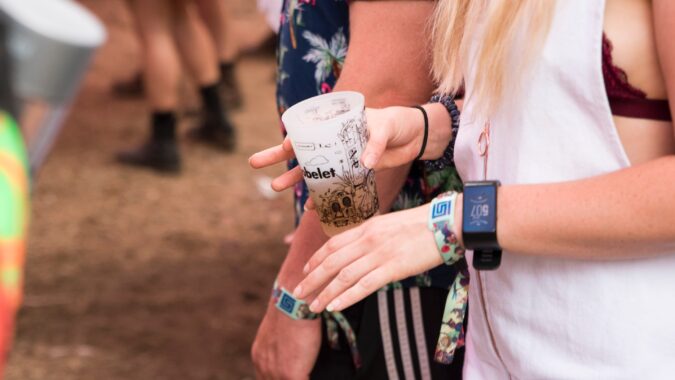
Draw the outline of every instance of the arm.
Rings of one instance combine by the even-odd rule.
[[[637,259],[675,253],[675,151],[668,155],[643,164],[596,177],[581,180],[551,184],[502,186],[498,196],[498,239],[503,249],[518,254],[593,260]],[[438,265],[441,260],[426,224],[429,206],[425,205],[417,208],[374,218],[357,228],[334,237],[317,252],[308,265],[308,275],[295,291],[300,296],[317,289],[328,281],[332,280],[315,300],[312,310],[321,310],[330,304],[340,310],[363,298],[372,289],[376,289],[386,283]],[[675,42],[672,38],[672,21],[675,17],[675,3],[668,0],[655,0],[653,4],[657,47],[669,97],[671,111],[675,112]],[[455,224],[456,233],[460,235],[462,204],[460,197]],[[402,248],[410,242],[418,248],[419,255],[412,257]]]
[[[340,77],[334,91],[349,90],[359,91],[364,94],[368,107],[377,107],[425,103],[433,90],[429,74],[427,57],[420,63],[420,58],[428,55],[427,46],[419,41],[425,41],[424,28],[433,8],[432,2],[416,1],[399,1],[395,2],[355,2],[350,7],[350,31],[351,37],[348,54]],[[310,217],[304,216],[298,232],[304,230],[313,236],[320,236],[324,239],[312,239],[314,244],[298,244],[302,247],[292,246],[279,274],[279,281],[289,290],[303,278],[301,269],[312,255],[327,239],[323,233],[315,213]],[[379,171],[376,178],[382,213],[388,211],[401,188],[408,172],[409,165]],[[411,114],[422,129],[422,118],[418,110],[411,109]],[[399,80],[402,73],[411,80]],[[440,117],[448,118],[443,114],[441,109]]]
[[[636,259],[675,252],[675,154],[641,165],[594,178],[557,184],[504,186],[499,189],[498,202],[498,241],[503,249],[518,254],[596,260]],[[333,237],[309,261],[306,277],[293,292],[298,298],[310,294],[329,282],[309,308],[315,312],[327,308],[341,311],[386,284],[435,267],[442,262],[432,234],[427,226],[429,204],[415,208],[372,218],[361,226]],[[455,233],[461,238],[462,199],[460,194],[454,223]],[[420,254],[410,256],[410,248]]]
[[[423,116],[419,110],[409,107],[394,106],[380,109],[366,109],[367,122],[370,136],[361,158],[363,165],[378,171],[377,176],[381,176],[381,171],[394,168],[407,167],[419,154],[423,142],[424,120]],[[433,160],[442,156],[452,137],[450,116],[444,106],[438,103],[424,105],[428,118],[429,125],[427,143],[421,159],[428,160]],[[249,164],[256,169],[273,165],[293,158],[294,154],[290,140],[286,138],[283,143],[256,153],[249,158]],[[296,167],[272,180],[272,188],[276,191],[284,190],[303,180],[303,175],[300,167]],[[307,202],[306,207],[314,206],[310,198]]]
[[[583,259],[610,259],[633,258],[675,252],[675,240],[675,154],[644,164],[599,177],[566,183],[545,185],[521,186],[511,186],[500,189],[498,212],[499,217],[498,226],[500,244],[506,249],[525,254],[552,255]],[[667,0],[656,0],[652,2],[657,50],[669,97],[671,112],[675,112],[675,42],[672,38],[675,3]]]
[[[364,93],[369,106],[378,106],[402,104],[414,104],[426,101],[430,95],[432,86],[428,75],[429,70],[426,64],[420,64],[420,58],[428,55],[424,43],[424,28],[432,10],[432,3],[413,1],[354,3],[350,6],[350,50],[335,90],[355,90]],[[259,375],[275,377],[282,371],[286,378],[306,377],[313,366],[318,353],[320,337],[319,321],[294,321],[279,312],[270,304],[258,331],[252,350],[253,359]],[[327,239],[322,231],[316,212],[307,212],[302,218],[291,247],[278,275],[280,285],[292,290],[303,277],[302,269],[311,256]],[[405,166],[378,174],[377,182],[382,210],[388,210],[404,181],[409,168]],[[400,81],[401,72],[415,81]]]

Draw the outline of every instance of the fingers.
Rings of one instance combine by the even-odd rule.
[[[365,224],[339,234],[333,237],[320,248],[308,261],[303,269],[303,273],[307,274],[311,271],[319,266],[328,256],[355,241],[365,233]]]
[[[286,172],[273,180],[271,185],[272,189],[279,192],[284,190],[293,186],[297,183],[303,180],[303,175],[302,170],[298,165],[292,169]]]
[[[305,203],[304,208],[305,211],[314,210],[316,209],[316,206],[312,198],[310,196]]]
[[[362,271],[364,272],[357,281],[354,281],[350,284],[343,283],[337,278],[331,282],[312,304],[318,312],[324,308],[328,311],[341,311],[356,303],[372,294],[390,282],[389,270],[387,265],[381,267],[377,267],[377,263],[366,263],[366,261],[373,261],[369,257],[361,260],[364,264],[357,262],[344,269],[353,270],[353,274]],[[359,268],[360,264],[364,267]]]
[[[329,256],[318,266],[303,279],[293,292],[293,295],[298,298],[304,298],[313,293],[315,289],[319,289],[333,278],[337,276],[340,281],[349,282],[353,276],[357,279],[361,277],[366,273],[350,273],[345,268],[368,253],[360,244],[355,243],[346,246],[344,250],[338,250]]]
[[[361,163],[367,168],[374,169],[385,151],[386,150],[388,137],[387,136],[387,127],[380,125],[371,125],[377,118],[367,118],[372,121],[368,125],[369,138],[361,157]],[[366,115],[373,114],[367,110]]]
[[[282,144],[263,150],[252,155],[249,159],[250,166],[256,169],[265,167],[291,159],[295,156],[289,139],[287,137]]]
[[[293,152],[293,149],[291,141],[287,136],[282,143],[282,147],[285,151],[289,152]]]

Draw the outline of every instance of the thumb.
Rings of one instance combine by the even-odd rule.
[[[361,156],[361,162],[366,168],[373,169],[377,164],[379,162],[385,151],[387,146],[387,137],[385,129],[381,126],[374,128],[369,128],[369,138],[365,148]]]

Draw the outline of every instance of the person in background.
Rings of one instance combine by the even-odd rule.
[[[457,351],[452,364],[435,362],[441,320],[449,287],[458,271],[457,267],[443,265],[427,273],[392,284],[385,290],[340,313],[326,313],[322,319],[305,320],[306,314],[288,316],[277,306],[282,289],[293,289],[303,277],[302,270],[310,256],[327,240],[315,211],[303,213],[303,205],[307,198],[307,188],[302,183],[295,187],[296,214],[299,223],[288,254],[278,274],[277,282],[252,348],[252,355],[258,377],[262,379],[298,378],[333,379],[384,379],[388,378],[457,379],[461,377],[462,350]],[[429,100],[433,88],[429,72],[429,49],[425,41],[425,29],[435,3],[424,1],[290,1],[284,1],[278,56],[279,63],[277,99],[280,113],[297,102],[329,91],[352,90],[365,94],[367,106],[374,107],[413,104]],[[421,163],[403,165],[378,174],[377,185],[382,212],[410,207],[423,203],[439,192],[455,186],[459,181],[452,167],[443,164],[440,169],[427,170]],[[264,155],[251,157],[252,166],[257,167],[266,161]],[[300,173],[297,167],[290,176]],[[298,164],[292,160],[291,168]]]
[[[177,173],[181,168],[181,162],[177,140],[177,112],[179,101],[178,91],[181,75],[181,61],[197,84],[202,102],[201,121],[199,126],[190,131],[190,136],[196,140],[226,151],[232,151],[235,146],[235,130],[231,123],[219,90],[221,75],[217,66],[218,59],[214,45],[191,0],[133,0],[132,5],[143,44],[144,80],[145,93],[151,110],[150,135],[146,142],[136,149],[119,153],[117,158],[120,163],[149,168],[160,172]]]
[[[215,44],[220,74],[220,89],[222,98],[230,109],[239,109],[242,105],[242,98],[236,77],[235,66],[239,48],[237,45],[236,36],[232,27],[230,15],[224,0],[195,0],[198,10]]]
[[[230,14],[224,0],[195,0],[198,11],[215,45],[219,63],[220,77],[219,89],[221,98],[225,103],[229,110],[235,110],[241,108],[243,100],[241,96],[239,85],[236,77],[235,64],[239,54],[239,49],[231,22]],[[126,80],[113,84],[112,90],[116,95],[134,97],[144,95],[143,72],[139,71]],[[133,0],[125,1],[133,13]],[[203,53],[208,54],[208,50]]]

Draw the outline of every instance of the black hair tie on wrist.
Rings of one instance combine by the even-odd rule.
[[[416,105],[411,108],[415,108],[421,111],[423,115],[424,121],[424,132],[423,139],[420,151],[415,160],[420,160],[424,153],[426,148],[428,137],[429,124],[428,120],[428,116],[426,111],[422,106]]]

